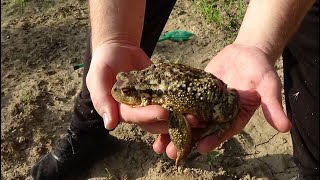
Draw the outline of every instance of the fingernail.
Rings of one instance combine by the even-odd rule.
[[[109,119],[106,113],[104,113],[103,116],[104,125],[107,130],[108,122],[109,124]]]

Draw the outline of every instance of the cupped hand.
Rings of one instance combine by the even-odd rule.
[[[144,107],[135,108],[116,102],[111,94],[111,90],[116,80],[116,75],[120,72],[125,72],[133,70],[140,70],[146,68],[152,63],[148,56],[144,52],[141,48],[129,44],[119,43],[107,43],[99,46],[94,49],[90,66],[86,79],[87,86],[94,106],[99,115],[103,118],[106,129],[111,130],[115,128],[120,121],[128,123],[135,123],[145,130],[150,132],[159,134],[168,132],[167,123],[168,111],[158,105],[152,105]],[[190,120],[192,127],[197,121]]]
[[[237,44],[231,44],[218,53],[206,67],[205,71],[212,73],[225,82],[229,88],[234,88],[238,90],[240,95],[240,102],[241,110],[238,117],[231,127],[223,136],[219,137],[212,135],[205,138],[196,143],[196,150],[201,153],[206,153],[211,151],[223,142],[239,132],[243,129],[259,106],[261,105],[265,118],[273,128],[281,132],[286,132],[290,130],[291,125],[282,107],[281,88],[281,81],[274,68],[274,64],[267,54],[258,48],[252,46]],[[167,134],[162,134],[155,142],[153,145],[154,150],[158,153],[166,152],[169,157],[174,159],[176,156],[176,149]]]
[[[112,98],[111,91],[112,87],[116,80],[116,75],[120,72],[126,72],[132,70],[140,70],[146,68],[152,63],[148,57],[141,48],[129,44],[121,43],[106,43],[95,48],[92,54],[92,59],[86,79],[87,86],[94,106],[99,115],[103,118],[106,129],[114,129],[120,120],[125,120],[128,122],[134,122],[138,118],[142,124],[146,121],[156,117],[161,119],[166,118],[167,112],[159,106],[150,106],[143,108],[132,108],[124,105],[120,105]],[[152,121],[148,127],[153,124]],[[159,124],[155,119],[155,123]]]

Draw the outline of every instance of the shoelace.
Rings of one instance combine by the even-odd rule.
[[[72,129],[68,129],[67,131],[70,136],[70,138],[67,138],[67,140],[71,146],[72,150],[72,153],[75,154],[74,147],[72,139],[75,139],[76,141],[76,134],[72,131],[70,130]]]
[[[69,147],[71,147],[72,154],[74,155],[76,153],[75,148],[76,150],[76,145],[78,141],[77,135],[70,129],[68,129],[67,132],[68,133],[64,139],[65,139],[60,142],[61,144],[57,146],[57,147],[54,154],[58,157],[63,157],[65,158],[69,156],[70,152]],[[66,144],[67,143],[69,144]]]

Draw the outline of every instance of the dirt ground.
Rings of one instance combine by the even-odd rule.
[[[75,0],[43,1],[30,1],[26,3],[18,3],[18,1],[2,0],[1,5],[1,179],[29,179],[28,175],[32,165],[53,148],[59,138],[64,135],[69,124],[74,101],[81,88],[82,70],[73,70],[73,65],[81,63],[85,48],[86,36],[88,29],[88,11],[86,1]],[[174,161],[165,156],[154,153],[151,146],[155,136],[143,131],[137,126],[125,124],[120,124],[111,134],[117,138],[118,151],[100,161],[82,175],[79,179],[185,179],[273,179],[286,180],[296,175],[297,169],[292,158],[292,145],[290,133],[279,133],[270,127],[264,118],[262,113],[259,109],[244,130],[217,149],[219,156],[211,158],[214,153],[207,155],[193,154],[181,168],[175,170]],[[231,35],[216,27],[215,23],[208,23],[199,12],[191,0],[178,0],[164,31],[180,29],[192,32],[196,35],[189,41],[180,43],[168,41],[159,42],[151,60],[158,61],[179,59],[181,63],[188,64],[195,67],[204,68],[211,58],[228,43]],[[276,67],[281,76],[281,60]]]

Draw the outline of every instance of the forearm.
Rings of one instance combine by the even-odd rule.
[[[145,7],[145,0],[90,0],[89,3],[90,18],[91,34],[92,48],[94,53],[95,48],[103,43],[122,42],[138,46],[140,46],[140,42],[142,33],[144,19]]]
[[[255,46],[259,48],[263,51],[270,56],[272,63],[274,63],[281,54],[282,51],[291,36],[297,29],[299,25],[303,18],[314,2],[314,0],[251,0],[237,37],[235,43],[239,44],[243,44]]]

